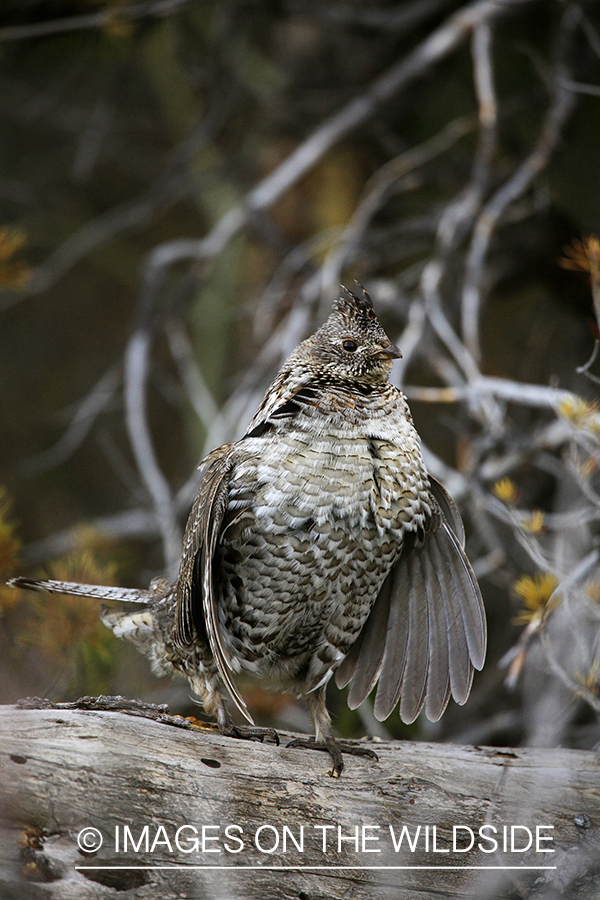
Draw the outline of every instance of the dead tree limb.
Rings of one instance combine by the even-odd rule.
[[[593,752],[568,750],[506,749],[398,742],[377,744],[378,764],[350,758],[341,779],[328,778],[326,755],[224,738],[207,728],[191,732],[143,718],[108,711],[1,707],[1,785],[0,896],[30,900],[93,900],[123,895],[129,898],[318,898],[463,898],[596,896],[600,883],[600,762]],[[102,848],[92,852],[99,834]]]

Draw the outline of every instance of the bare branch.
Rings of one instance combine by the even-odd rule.
[[[381,105],[393,97],[430,67],[440,61],[459,45],[476,26],[533,2],[533,0],[476,0],[454,14],[402,60],[376,79],[370,87],[322,124],[278,167],[250,191],[241,203],[228,211],[207,236],[199,241],[178,241],[158,247],[150,256],[147,263],[146,290],[155,291],[159,289],[164,267],[186,259],[206,260],[219,254],[229,242],[248,222],[253,213],[270,207],[317,163],[327,152],[347,135],[370,119]]]
[[[152,511],[139,508],[96,518],[85,523],[85,528],[114,540],[125,539],[156,539],[159,535],[156,517]],[[83,525],[78,525],[50,535],[39,541],[30,543],[24,548],[23,557],[28,564],[37,565],[66,554],[78,547],[81,538]]]
[[[75,180],[83,180],[89,177],[97,162],[102,147],[109,132],[114,115],[114,108],[105,95],[99,98],[92,110],[88,123],[79,140],[72,168],[72,175]]]
[[[367,91],[349,103],[320,127],[269,176],[250,193],[247,203],[251,208],[261,209],[271,205],[278,197],[308,171],[333,146],[349,133],[369,119],[381,104],[389,100],[432,65],[438,62],[459,45],[476,25],[505,13],[517,6],[523,6],[531,0],[477,0],[452,16],[402,60],[377,79]]]
[[[582,16],[581,25],[582,29],[589,43],[596,55],[600,58],[600,34],[595,26],[593,25],[588,16],[584,15]]]
[[[473,32],[472,49],[474,64],[474,80],[479,110],[479,120],[482,133],[480,138],[483,148],[480,153],[484,163],[489,162],[495,146],[495,136],[498,114],[498,106],[495,91],[491,53],[492,47],[492,32],[490,23],[486,21],[477,25]]]
[[[575,101],[574,94],[566,85],[566,74],[563,61],[558,65],[554,83],[554,93],[537,142],[529,155],[506,182],[497,190],[483,208],[476,223],[466,265],[466,273],[462,299],[462,311],[463,329],[466,344],[473,358],[478,360],[480,355],[479,334],[479,320],[484,278],[486,271],[485,264],[492,238],[499,222],[509,206],[523,196],[546,166],[560,139],[564,125],[573,109]],[[572,31],[576,23],[576,13],[571,5],[565,12],[561,27],[566,31]]]
[[[192,2],[192,0],[152,0],[152,2],[146,2],[110,8],[100,12],[67,17],[28,25],[16,26],[8,26],[0,29],[0,41],[16,41],[87,29],[101,28],[121,19],[132,20],[149,17],[163,17],[171,15]]]
[[[587,702],[595,712],[600,714],[600,699],[582,683],[574,679],[563,667],[555,651],[546,629],[542,628],[540,632],[540,640],[544,653],[553,673],[565,687],[577,697],[578,695]]]
[[[179,374],[187,395],[202,424],[207,428],[218,414],[218,409],[195,360],[192,344],[182,323],[175,319],[170,319],[166,324],[165,328],[172,356],[178,368]]]
[[[434,136],[386,163],[368,182],[351,219],[327,257],[322,268],[322,299],[328,302],[342,279],[342,269],[356,253],[364,237],[367,228],[392,191],[396,193],[404,189],[408,190],[415,185],[407,176],[448,150],[475,127],[474,117],[466,116],[452,121],[445,126]]]
[[[256,310],[253,324],[254,336],[258,338],[267,336],[272,325],[275,312],[288,287],[290,281],[319,254],[323,253],[332,243],[341,230],[338,226],[310,236],[307,240],[294,247],[279,264],[270,281],[263,290],[259,305]]]
[[[592,352],[587,362],[581,366],[577,367],[576,371],[580,374],[585,374],[592,380],[600,384],[600,379],[593,375],[588,371],[595,361],[600,347],[600,342],[596,337]]]
[[[405,3],[400,7],[391,6],[380,9],[339,4],[326,4],[318,2],[310,4],[303,0],[295,0],[286,4],[289,8],[306,16],[323,19],[335,26],[359,26],[374,29],[383,29],[387,32],[392,31],[397,35],[414,27],[426,19],[450,4],[451,0],[415,0],[411,3]]]
[[[459,338],[449,321],[442,307],[441,298],[441,284],[445,267],[441,257],[430,260],[423,271],[421,279],[421,290],[425,300],[428,317],[439,338],[459,365],[467,381],[477,381],[480,377],[479,368],[473,356]]]
[[[147,416],[146,389],[150,360],[151,338],[149,330],[140,328],[133,334],[128,343],[125,356],[125,401],[126,423],[131,444],[139,471],[151,495],[158,527],[162,539],[165,564],[170,576],[174,577],[180,556],[182,535],[177,521],[169,485],[160,468],[155,454]]]
[[[0,309],[5,310],[10,308],[28,297],[45,291],[75,265],[87,255],[127,230],[141,227],[149,222],[158,209],[172,206],[189,193],[190,183],[186,176],[179,174],[161,180],[138,200],[121,204],[96,217],[77,230],[54,251],[49,258],[34,270],[27,285],[17,294],[2,293],[0,297]]]
[[[565,78],[563,82],[565,88],[570,91],[581,94],[600,97],[600,86],[577,82],[567,78]]]
[[[441,287],[453,251],[458,244],[464,232],[478,213],[489,178],[490,168],[496,145],[497,105],[494,87],[491,54],[491,24],[486,20],[477,24],[473,31],[472,50],[474,69],[474,81],[478,105],[479,139],[470,181],[454,202],[448,206],[441,217],[437,232],[438,253],[427,265],[422,273],[421,288],[426,301],[428,316],[437,334],[458,364],[467,380],[479,378],[478,365],[474,356],[460,340],[442,308]],[[486,416],[498,426],[502,415],[497,408],[488,404],[485,410]]]
[[[462,400],[476,399],[481,396],[491,396],[528,406],[556,409],[562,401],[578,401],[577,395],[569,391],[551,387],[521,383],[502,378],[479,376],[467,384],[441,388],[410,386],[405,387],[405,393],[411,399],[428,402],[454,403]]]
[[[170,208],[196,190],[193,180],[188,176],[185,167],[196,153],[209,143],[223,123],[229,108],[226,98],[219,97],[199,123],[172,151],[166,171],[148,190],[135,200],[117,205],[88,222],[72,234],[41,264],[34,269],[27,283],[17,294],[0,291],[0,310],[8,309],[28,297],[45,291],[61,277],[87,255],[125,232],[148,224],[159,210]]]
[[[397,342],[402,348],[402,358],[396,362],[392,372],[391,379],[398,387],[402,386],[405,373],[422,340],[426,324],[425,310],[420,300],[414,300],[410,307],[405,328]]]
[[[80,403],[67,430],[56,444],[36,456],[24,461],[20,469],[24,475],[29,476],[45,471],[59,465],[71,456],[78,448],[89,433],[100,414],[114,397],[121,379],[120,367],[112,366],[94,386],[90,392]]]
[[[472,44],[472,51],[474,67],[474,83],[478,102],[479,132],[479,140],[473,170],[471,183],[465,193],[462,215],[464,220],[469,216],[475,217],[479,210],[490,179],[490,170],[496,147],[498,108],[495,91],[491,53],[492,47],[492,32],[489,23],[483,23],[474,30]],[[480,353],[477,334],[476,343],[466,341],[467,346],[475,359],[479,361]],[[464,304],[463,305],[463,335],[466,335]]]
[[[141,482],[134,462],[126,454],[112,434],[107,428],[99,428],[95,436],[96,442],[115,475],[128,492],[133,506],[147,502],[147,493],[144,486]]]

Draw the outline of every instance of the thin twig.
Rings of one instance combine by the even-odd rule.
[[[581,20],[581,27],[589,43],[596,55],[600,58],[600,34],[589,18],[589,17],[584,14]]]
[[[132,20],[149,17],[164,17],[174,14],[182,7],[190,4],[193,0],[153,0],[153,2],[147,2],[109,8],[100,12],[67,17],[28,25],[16,26],[7,26],[0,29],[0,41],[16,41],[87,29],[101,28],[120,20]]]
[[[562,83],[566,89],[573,92],[586,95],[600,97],[600,86],[577,82],[569,78],[565,78]]]
[[[418,299],[413,301],[410,307],[405,328],[397,342],[402,348],[402,358],[395,363],[391,376],[392,382],[398,387],[403,386],[404,376],[413,356],[421,344],[426,324],[426,317],[422,302]]]
[[[115,475],[127,490],[133,506],[147,502],[147,495],[143,485],[141,484],[137,470],[110,431],[106,428],[100,428],[96,434],[96,442]]]
[[[24,461],[20,467],[24,476],[31,476],[58,466],[72,455],[81,445],[101,413],[111,401],[115,395],[121,379],[120,366],[112,366],[102,377],[83,400],[79,404],[75,413],[66,431],[56,444],[39,454]]]
[[[421,290],[425,299],[428,317],[435,331],[461,369],[467,381],[478,379],[480,375],[476,358],[459,338],[442,307],[442,286],[454,252],[464,233],[470,226],[481,207],[482,200],[490,177],[490,168],[496,145],[497,105],[494,87],[491,54],[491,27],[489,21],[480,21],[473,30],[472,51],[475,88],[478,104],[479,138],[470,180],[468,184],[455,200],[449,204],[441,217],[436,236],[437,252],[424,268],[421,279]],[[479,409],[490,426],[498,431],[501,426],[502,414],[497,405],[484,400]],[[457,384],[457,379],[452,379],[451,383]]]
[[[566,85],[566,72],[562,60],[557,66],[557,72],[554,81],[554,92],[537,142],[532,151],[511,176],[492,196],[481,212],[476,223],[466,265],[466,273],[462,299],[463,331],[466,345],[475,361],[480,358],[479,322],[484,280],[487,271],[486,260],[492,239],[500,220],[510,205],[523,196],[547,165],[560,139],[564,125],[574,106],[575,100],[574,94]],[[562,19],[561,29],[569,33],[576,25],[576,16],[573,7],[568,7]]]
[[[180,378],[189,399],[200,421],[206,429],[218,415],[218,409],[195,360],[192,344],[182,323],[175,319],[169,319],[165,326],[171,354],[177,366]]]
[[[461,369],[467,381],[477,380],[480,375],[476,360],[458,337],[442,307],[441,288],[453,253],[467,227],[477,214],[489,176],[489,168],[495,147],[497,108],[493,86],[491,58],[491,30],[488,22],[479,22],[473,31],[472,50],[474,62],[474,79],[478,101],[479,139],[470,182],[454,201],[448,205],[440,219],[436,235],[437,253],[425,266],[421,279],[421,290],[425,300],[428,317],[435,331]],[[488,404],[486,414],[490,421],[499,422],[499,412]]]
[[[114,106],[107,100],[106,92],[98,99],[91,113],[87,124],[79,140],[72,168],[72,175],[75,180],[84,180],[90,176],[98,160],[103,145],[109,133],[114,116]]]
[[[286,3],[287,8],[300,13],[304,17],[320,18],[336,27],[348,26],[375,29],[383,29],[387,32],[394,32],[395,36],[415,27],[425,19],[435,14],[448,5],[451,0],[415,0],[411,3],[404,3],[398,8],[394,5],[380,9],[374,8],[362,8],[356,5],[330,4],[321,2],[309,3],[304,0],[291,1]]]
[[[497,114],[497,103],[494,89],[491,56],[491,26],[489,21],[485,20],[478,23],[473,30],[472,49],[475,88],[478,101],[479,139],[470,181],[466,187],[446,209],[441,217],[437,232],[438,252],[424,269],[421,280],[421,288],[426,301],[429,318],[436,332],[460,367],[466,379],[471,380],[480,377],[475,359],[458,337],[442,308],[441,287],[453,253],[464,232],[477,214],[489,179],[489,171],[495,150]],[[498,411],[490,407],[486,412],[492,420],[498,420]]]
[[[8,294],[4,291],[0,299],[0,309],[5,310],[10,308],[26,298],[45,291],[83,258],[107,242],[113,240],[125,231],[141,227],[149,222],[158,209],[171,207],[190,193],[190,182],[186,176],[179,174],[161,180],[140,198],[133,202],[126,202],[111,209],[88,222],[76,231],[53,252],[50,257],[33,271],[27,285],[17,294]]]
[[[130,441],[139,471],[151,495],[158,527],[162,540],[165,564],[170,576],[174,578],[181,551],[182,536],[176,516],[169,485],[160,468],[155,453],[147,416],[146,389],[150,361],[151,337],[149,328],[138,328],[129,340],[125,355],[125,417]]]
[[[408,181],[407,176],[448,150],[462,138],[471,132],[475,126],[474,116],[465,116],[448,123],[437,134],[386,163],[368,182],[350,221],[339,237],[338,241],[327,257],[322,268],[322,300],[328,302],[342,279],[342,269],[357,252],[368,226],[393,191],[397,194],[405,183],[408,191],[412,186],[412,182]]]
[[[474,66],[474,82],[478,104],[479,125],[479,139],[470,189],[467,195],[469,207],[473,217],[479,212],[483,198],[489,182],[491,166],[496,147],[498,107],[495,91],[491,51],[492,47],[492,32],[489,23],[483,23],[474,30],[472,44],[472,51]],[[465,342],[475,360],[480,360],[479,334],[472,335],[472,323],[468,320],[464,302],[462,306],[462,331]],[[467,262],[467,280],[469,276],[469,268]],[[472,340],[467,339],[467,334],[471,334]]]
[[[443,278],[445,266],[441,258],[437,257],[429,261],[423,271],[421,279],[421,290],[425,301],[428,317],[439,338],[459,365],[467,381],[477,381],[480,377],[480,372],[475,359],[460,339],[450,323],[442,307],[440,286]]]
[[[320,126],[287,157],[285,161],[250,191],[242,202],[228,211],[205,238],[198,241],[175,241],[157,248],[148,258],[146,283],[148,291],[157,292],[162,284],[164,268],[177,262],[192,259],[202,261],[217,256],[248,222],[253,213],[270,207],[322,159],[328,151],[350,133],[369,120],[382,105],[457,47],[477,25],[529,4],[534,0],[476,0],[454,14],[404,58],[375,80],[365,92],[352,100]]]
[[[596,713],[600,713],[600,699],[582,683],[577,681],[570,675],[565,670],[556,654],[546,628],[540,629],[540,642],[547,660],[550,666],[552,671],[566,688],[576,696],[579,696],[587,702]]]
[[[595,361],[600,347],[600,341],[596,337],[594,344],[592,352],[587,362],[581,366],[577,367],[576,371],[579,374],[587,374],[589,375],[588,371]],[[600,379],[598,379],[594,376],[590,375],[591,378],[595,381],[600,381]]]
[[[255,311],[253,325],[254,337],[260,339],[265,337],[271,330],[277,308],[285,294],[292,279],[301,272],[303,268],[311,264],[315,256],[324,252],[331,244],[340,231],[339,225],[329,229],[325,229],[297,245],[281,260],[270,280],[264,289],[258,306]]]
[[[67,238],[44,262],[34,269],[25,287],[17,293],[0,292],[0,310],[8,309],[28,297],[45,291],[84,257],[126,231],[145,226],[160,209],[167,209],[197,190],[196,186],[186,171],[186,166],[192,156],[208,144],[223,123],[228,103],[215,103],[199,124],[172,152],[166,172],[136,200],[120,204],[88,222]]]
[[[451,403],[475,399],[482,396],[492,396],[527,406],[556,409],[562,401],[577,402],[579,398],[572,392],[562,389],[513,381],[509,379],[481,375],[472,381],[461,385],[440,388],[432,387],[406,386],[404,390],[409,398],[425,402]]]
[[[144,508],[138,508],[109,515],[97,517],[84,523],[86,531],[90,530],[113,540],[132,539],[155,540],[159,534],[156,517],[152,511]],[[76,526],[54,533],[43,539],[29,544],[25,547],[22,554],[23,558],[28,564],[37,565],[69,553],[80,544],[83,525]]]

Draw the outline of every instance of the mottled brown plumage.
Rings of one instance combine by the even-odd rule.
[[[401,355],[382,329],[366,291],[360,297],[346,291],[323,326],[293,352],[274,381],[242,439],[214,450],[203,462],[201,484],[187,524],[179,575],[175,585],[160,584],[144,595],[123,597],[145,603],[141,611],[104,610],[102,619],[119,635],[132,640],[150,657],[156,670],[183,672],[225,734],[260,737],[271,731],[233,725],[226,708],[229,697],[247,720],[252,721],[233,677],[246,671],[268,686],[302,696],[315,723],[316,742],[295,741],[296,746],[317,746],[330,751],[336,775],[342,770],[341,746],[332,736],[324,689],[334,672],[338,686],[349,685],[348,704],[354,709],[376,688],[374,712],[383,721],[398,704],[402,720],[412,723],[423,707],[431,720],[441,717],[451,695],[459,704],[467,701],[474,669],[483,666],[486,637],[484,610],[477,584],[463,549],[464,535],[459,514],[448,494],[426,471],[405,396],[387,381],[393,358]],[[85,593],[83,586],[28,582],[25,586]]]

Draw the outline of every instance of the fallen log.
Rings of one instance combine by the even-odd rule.
[[[569,750],[509,749],[401,742],[373,744],[380,762],[348,757],[342,778],[332,779],[328,754],[257,743],[227,738],[210,729],[174,728],[178,721],[159,712],[151,718],[114,711],[55,708],[30,709],[0,706],[1,757],[0,772],[0,897],[24,900],[104,900],[108,898],[168,898],[337,900],[477,898],[598,896],[600,889],[600,760],[595,752]]]

